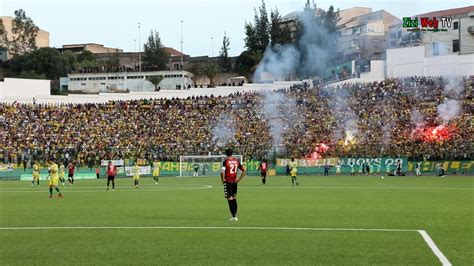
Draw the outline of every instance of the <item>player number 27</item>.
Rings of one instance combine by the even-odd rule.
[[[230,174],[235,174],[237,169],[237,164],[233,163],[231,163],[230,165],[229,163],[230,170]]]

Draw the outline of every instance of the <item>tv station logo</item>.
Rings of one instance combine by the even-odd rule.
[[[452,17],[442,17],[438,18],[434,17],[407,17],[403,17],[403,23],[402,27],[407,29],[407,31],[431,31],[435,32],[442,31],[448,31],[448,27],[450,29],[453,21]]]

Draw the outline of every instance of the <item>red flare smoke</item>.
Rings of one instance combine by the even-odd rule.
[[[311,153],[308,155],[306,159],[311,160],[315,160],[322,159],[322,154],[329,150],[329,146],[323,143],[319,143],[321,144],[317,144],[315,150]]]
[[[421,140],[425,142],[436,142],[440,141],[449,140],[452,136],[452,135],[456,130],[455,126],[453,125],[440,125],[438,126],[428,126],[424,128],[418,128],[414,130],[413,135],[415,139]]]

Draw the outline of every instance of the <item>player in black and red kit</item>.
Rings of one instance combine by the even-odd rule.
[[[112,164],[112,161],[109,161],[108,164],[106,171],[107,179],[107,192],[109,189],[110,180],[112,183],[112,190],[115,191],[115,179],[117,171],[117,167]]]
[[[234,150],[230,149],[226,149],[225,153],[227,157],[224,161],[221,170],[221,180],[224,185],[224,194],[228,201],[230,211],[232,215],[230,221],[239,221],[236,215],[237,211],[237,203],[236,199],[237,195],[237,183],[242,180],[245,175],[245,169],[237,159],[232,156]],[[238,168],[241,172],[239,179],[237,176]]]
[[[263,159],[260,164],[258,168],[259,171],[260,169],[261,174],[262,184],[265,185],[266,185],[266,179],[268,166],[267,161],[266,159]]]
[[[68,166],[68,180],[70,184],[74,184],[74,180],[75,166],[73,162],[70,162]]]

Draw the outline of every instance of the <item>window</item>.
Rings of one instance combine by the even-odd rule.
[[[390,44],[391,47],[396,47],[396,41],[394,40],[395,41],[391,41]]]
[[[455,30],[459,29],[459,22],[454,22],[453,27],[454,31]]]
[[[395,39],[396,37],[396,33],[391,33],[390,36],[391,39]]]
[[[432,43],[432,55],[439,55],[439,45],[440,47],[439,43]]]
[[[372,25],[368,25],[367,28],[367,32],[372,33],[374,32],[374,26]]]
[[[460,43],[458,38],[457,40],[453,40],[453,44],[452,42],[453,47],[453,49],[452,47],[453,52],[459,52],[460,50]]]

